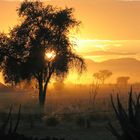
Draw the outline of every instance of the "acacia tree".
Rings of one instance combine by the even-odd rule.
[[[1,34],[0,44],[2,49],[1,50],[4,55],[3,63],[3,73],[6,83],[15,84],[19,83],[23,80],[27,80],[30,81],[34,79],[38,82],[39,96],[39,102],[41,107],[44,107],[47,87],[50,80],[53,75],[60,77],[61,76],[66,76],[72,66],[74,66],[78,69],[79,73],[85,66],[83,59],[77,55],[74,51],[74,44],[70,41],[69,37],[69,33],[71,29],[79,25],[80,22],[75,19],[73,13],[73,8],[67,8],[63,9],[54,7],[50,5],[44,6],[42,2],[38,1],[34,2],[29,1],[25,0],[27,1],[22,2],[20,6],[17,11],[20,18],[21,23],[13,28],[10,32],[8,36]]]
[[[112,74],[112,72],[108,70],[101,70],[98,72],[93,74],[93,77],[97,80],[95,81],[99,84],[104,84],[106,79],[108,79]]]
[[[92,84],[91,85],[89,95],[90,93],[90,99],[93,104],[94,104],[99,91],[101,85],[105,83],[105,80],[109,78],[112,74],[112,72],[108,70],[100,70],[100,71],[93,74],[94,80]]]

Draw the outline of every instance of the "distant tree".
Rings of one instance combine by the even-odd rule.
[[[101,70],[98,72],[93,74],[93,77],[97,80],[95,81],[101,84],[104,84],[106,79],[108,79],[112,74],[112,72],[108,70]]]
[[[13,85],[19,83],[23,80],[31,81],[35,79],[38,83],[39,95],[39,102],[42,109],[45,103],[46,93],[47,87],[50,80],[53,76],[57,76],[57,77],[61,76],[65,77],[71,67],[75,66],[80,73],[85,67],[85,64],[82,58],[75,53],[73,48],[75,44],[70,41],[69,34],[70,30],[80,24],[74,17],[72,8],[59,9],[50,5],[44,6],[42,2],[38,1],[33,2],[25,0],[20,6],[17,11],[20,18],[21,23],[13,28],[8,35],[2,34],[0,36],[0,49],[1,53],[0,60],[2,62],[2,69],[5,80],[5,82]]]
[[[131,78],[127,76],[120,76],[122,77],[118,77],[117,80],[117,85],[127,85],[128,84],[128,80]]]
[[[90,93],[89,91],[90,94],[90,98],[93,105],[95,102],[96,97],[98,94],[100,86],[105,83],[105,80],[109,78],[112,74],[112,72],[108,70],[100,70],[100,71],[93,74],[94,79],[93,82],[90,87]]]

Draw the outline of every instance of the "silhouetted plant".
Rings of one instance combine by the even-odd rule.
[[[21,4],[17,11],[18,11],[18,16],[22,19],[20,24],[16,26],[12,29],[8,35],[2,34],[0,36],[0,62],[3,62],[2,67],[3,74],[5,79],[5,82],[14,85],[21,82],[23,80],[32,81],[34,78],[38,85],[39,95],[39,102],[41,107],[44,107],[47,87],[50,80],[52,76],[62,77],[64,78],[69,71],[70,67],[76,67],[79,72],[85,67],[83,59],[75,53],[74,49],[75,43],[71,42],[69,36],[70,30],[77,26],[81,23],[75,19],[73,13],[73,8],[65,8],[63,9],[54,7],[50,5],[46,6],[40,1],[32,1],[25,0]]]
[[[78,116],[76,119],[76,124],[81,127],[85,127],[85,123],[86,123],[85,117],[82,116]]]
[[[100,70],[100,71],[93,74],[94,79],[90,87],[90,91],[89,92],[90,96],[90,100],[93,106],[94,107],[97,95],[99,94],[99,92],[101,85],[103,85],[108,78],[112,75],[112,72],[108,70]]]
[[[86,120],[85,125],[86,128],[91,128],[91,122],[90,118],[86,118],[85,122]]]
[[[111,95],[111,100],[113,108],[115,112],[117,118],[121,127],[122,133],[122,134],[119,133],[117,129],[115,129],[115,127],[110,123],[109,122],[109,126],[108,128],[117,139],[118,140],[140,140],[140,93],[136,98],[136,100],[133,99],[132,92],[132,87],[131,90],[129,94],[128,104],[128,108],[127,112],[120,101],[118,94],[117,97],[117,107],[115,104],[113,100],[113,98]]]
[[[11,106],[8,116],[4,122],[3,123],[0,129],[0,139],[1,139],[5,140],[3,139],[8,140],[6,139],[10,140],[10,137],[15,135],[17,132],[16,133],[20,120],[20,115],[21,105],[19,109],[17,121],[15,126],[13,129],[12,122],[13,124],[12,117],[12,106]],[[7,128],[8,126],[9,123],[9,128]]]
[[[34,128],[35,127],[35,123],[34,119],[32,115],[29,115],[28,119],[30,126],[30,128]]]
[[[89,117],[85,116],[77,116],[76,120],[76,124],[81,127],[90,128],[91,126],[91,121]]]
[[[52,126],[53,127],[58,125],[59,123],[59,122],[57,118],[52,116],[53,117],[48,117],[46,120],[46,125],[48,126]]]
[[[1,127],[0,128],[0,140],[65,140],[64,138],[52,137],[47,136],[47,137],[39,139],[40,138],[34,137],[36,138],[32,137],[28,137],[22,134],[19,134],[17,131],[19,124],[21,116],[20,109],[21,111],[21,106],[19,109],[17,120],[17,121],[14,128],[13,127],[12,112],[12,108],[11,106],[10,111],[7,118],[6,119],[3,123]]]

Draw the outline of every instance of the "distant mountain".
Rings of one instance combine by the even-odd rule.
[[[117,65],[123,64],[128,65],[126,64],[130,65],[133,64],[131,65],[136,64],[134,65],[140,64],[140,61],[134,58],[121,58],[119,59],[112,59],[102,62],[104,64],[119,64]]]
[[[97,71],[106,69],[111,71],[113,72],[113,76],[112,76],[114,79],[120,76],[129,76],[132,81],[140,81],[140,61],[136,59],[132,58],[121,58],[119,59],[113,59],[101,62],[95,62],[91,60],[87,59],[86,61],[87,67],[88,72],[93,73],[97,72]]]

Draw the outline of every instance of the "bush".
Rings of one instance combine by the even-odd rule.
[[[52,116],[53,117],[48,117],[46,120],[46,125],[49,126],[54,127],[58,125],[59,123],[58,119],[57,118]]]
[[[60,117],[61,121],[70,122],[74,120],[74,116],[70,114],[66,113],[64,114]]]
[[[91,126],[91,122],[90,118],[82,116],[78,116],[76,119],[76,124],[81,127],[90,128]]]
[[[81,127],[84,127],[86,123],[86,121],[84,117],[82,116],[78,116],[76,119],[76,124]]]

